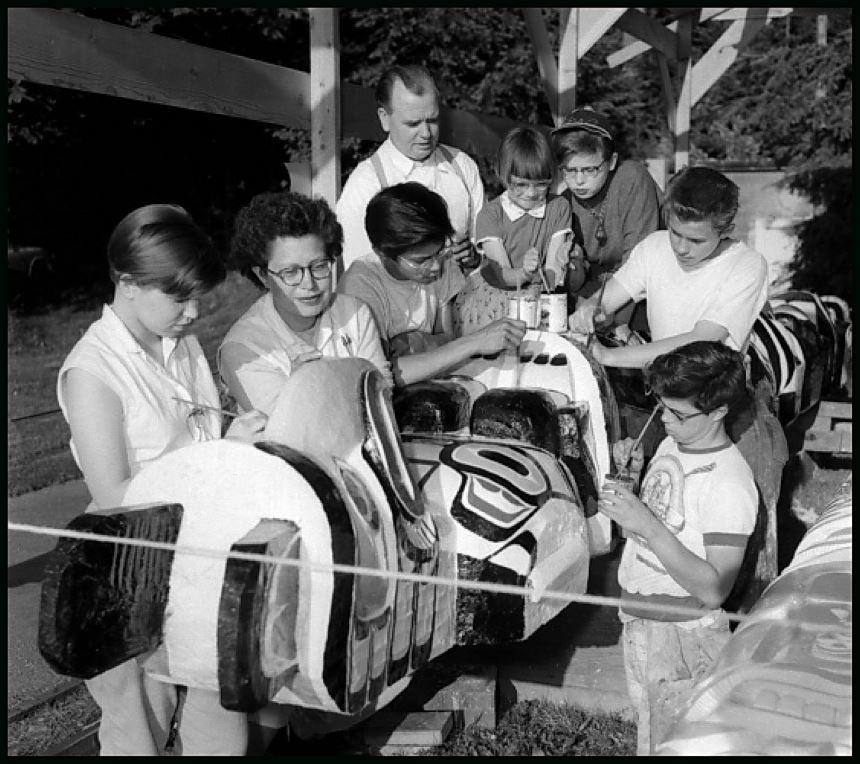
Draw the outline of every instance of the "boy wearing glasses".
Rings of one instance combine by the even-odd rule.
[[[358,298],[369,306],[392,364],[396,385],[403,385],[444,374],[479,353],[490,353],[518,347],[526,329],[525,322],[505,318],[497,320],[467,336],[454,339],[452,302],[465,284],[465,278],[455,261],[449,245],[454,232],[444,198],[416,181],[390,186],[377,193],[366,206],[365,225],[374,252],[354,260],[338,285],[338,291]]]
[[[553,147],[566,189],[563,193],[570,203],[573,213],[575,240],[583,248],[588,277],[578,293],[586,298],[598,291],[602,282],[624,262],[635,245],[659,227],[660,190],[642,162],[630,160],[619,161],[614,134],[608,119],[590,108],[582,107],[570,112],[560,126],[552,131]],[[633,305],[616,315],[615,323],[626,323],[629,319]]]
[[[342,230],[334,214],[323,199],[313,199],[291,192],[257,194],[237,215],[231,249],[235,267],[266,292],[230,327],[218,351],[218,365],[221,377],[242,411],[256,409],[271,414],[286,380],[300,364],[325,356],[335,358],[360,357],[372,361],[390,381],[390,367],[385,357],[376,325],[367,306],[349,295],[336,295],[333,288],[333,264],[342,251]]]
[[[645,370],[646,381],[661,408],[667,437],[660,443],[642,481],[639,497],[623,486],[609,483],[600,494],[598,509],[619,524],[628,534],[617,576],[625,604],[620,607],[627,683],[638,713],[638,755],[649,755],[664,737],[685,695],[708,671],[730,635],[728,621],[721,607],[734,586],[756,518],[757,494],[751,469],[726,432],[725,419],[746,396],[744,360],[741,354],[716,341],[696,341],[657,357]],[[632,440],[621,442],[618,455],[627,459]],[[667,606],[683,607],[687,612],[672,612]]]

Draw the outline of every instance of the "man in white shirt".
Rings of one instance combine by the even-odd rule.
[[[440,194],[447,203],[450,220],[455,230],[453,253],[455,259],[465,268],[475,267],[480,261],[471,243],[477,214],[484,202],[484,191],[477,165],[465,152],[439,143],[439,93],[432,76],[422,65],[393,66],[383,74],[376,88],[379,121],[388,138],[371,157],[358,164],[348,178],[336,207],[336,213],[344,231],[343,268],[348,268],[352,261],[373,251],[364,227],[365,212],[368,202],[381,189],[406,181],[415,181]]]

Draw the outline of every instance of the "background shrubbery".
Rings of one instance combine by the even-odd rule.
[[[226,245],[235,212],[255,193],[284,187],[289,179],[283,163],[309,159],[308,135],[299,130],[17,81],[8,81],[8,241],[12,244],[41,246],[57,255],[58,283],[83,286],[105,280],[104,245],[112,226],[132,208],[158,200],[181,203],[208,229],[221,247]],[[773,20],[692,111],[691,157],[694,162],[731,162],[778,167],[799,175],[795,183],[821,204],[822,220],[809,222],[803,234],[795,285],[850,297],[849,284],[852,113],[851,14],[831,19],[826,46],[817,45],[815,16]],[[436,72],[448,106],[549,125],[551,120],[535,57],[520,10],[503,8],[344,8],[340,10],[341,74],[346,81],[370,87],[392,61],[424,63]],[[87,8],[68,11],[305,71],[309,69],[309,36],[306,10],[292,8]],[[640,55],[619,68],[609,69],[604,58],[624,44],[620,30],[605,35],[580,62],[577,101],[603,110],[619,128],[622,153],[640,158],[672,155],[657,69],[651,54]],[[712,45],[728,25],[724,21],[694,25],[694,61]],[[371,142],[345,138],[342,159],[343,176],[376,146]],[[484,157],[477,157],[489,189],[499,190]],[[557,46],[557,9],[546,10],[551,36]],[[645,9],[661,23],[670,21],[670,9]]]

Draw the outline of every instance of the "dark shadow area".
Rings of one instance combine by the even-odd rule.
[[[15,588],[30,583],[41,583],[43,576],[45,566],[52,553],[51,551],[12,566],[8,568],[7,589]]]

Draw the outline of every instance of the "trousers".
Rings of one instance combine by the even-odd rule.
[[[690,624],[682,626],[675,622],[664,622],[635,618],[624,623],[622,637],[626,678],[629,693],[637,712],[637,755],[652,755],[656,747],[667,735],[694,686],[708,674],[730,636],[728,620],[723,616],[709,616],[702,620],[704,624],[689,629]]]

